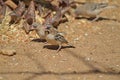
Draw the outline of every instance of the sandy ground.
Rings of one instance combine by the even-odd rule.
[[[57,48],[54,47],[50,45],[46,45],[42,42],[41,42],[37,39],[36,38],[30,41],[26,42],[19,42],[13,41],[15,42],[1,43],[0,45],[0,49],[12,49],[16,50],[16,54],[12,56],[8,56],[0,54],[0,80],[120,80],[120,21],[120,8],[112,10],[110,10],[106,11],[100,15],[106,19],[102,19],[97,22],[92,22],[86,19],[79,19],[72,21],[66,22],[59,25],[59,30],[66,33],[66,37],[69,42],[75,46],[75,48],[70,47],[65,45],[60,52],[56,52]],[[120,2],[119,0],[115,0],[119,2]]]

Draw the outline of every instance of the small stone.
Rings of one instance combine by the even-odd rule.
[[[16,66],[20,63],[16,63],[14,65]]]
[[[88,57],[84,59],[87,61],[93,60],[93,58],[90,58]]]
[[[53,56],[53,58],[56,58],[56,56]]]
[[[88,34],[86,33],[83,35],[88,36]]]
[[[86,20],[81,20],[82,23],[86,23]]]
[[[64,62],[68,60],[66,59],[64,59],[59,62]]]
[[[119,65],[115,65],[118,67],[119,67]]]
[[[75,38],[74,41],[78,41],[79,39],[80,38]]]
[[[0,76],[0,80],[3,80],[3,78],[4,77]]]
[[[0,49],[0,54],[10,56],[12,56],[16,54],[16,50],[12,49]]]
[[[87,58],[85,59],[89,61],[90,59],[91,58]]]
[[[79,25],[82,23],[78,22]]]
[[[68,28],[70,27],[66,25],[65,27]]]
[[[17,60],[15,59],[17,58],[12,58],[13,61]]]
[[[103,33],[99,32],[100,35]]]
[[[104,76],[100,75],[97,77],[101,78]]]

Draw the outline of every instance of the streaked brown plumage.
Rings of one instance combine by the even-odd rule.
[[[75,17],[78,17],[80,15],[87,17],[85,16],[90,17],[94,17],[93,21],[94,21],[98,20],[99,16],[100,13],[107,9],[115,8],[118,6],[112,5],[108,5],[108,3],[97,3],[90,2],[86,3],[83,5],[76,8],[75,13]]]
[[[58,53],[61,49],[62,47],[62,44],[66,44],[70,46],[72,45],[69,45],[68,41],[64,38],[63,33],[58,32],[56,29],[52,28],[49,30],[48,31],[48,32],[46,36],[46,38],[47,42],[53,45],[58,45],[59,47],[57,50]]]

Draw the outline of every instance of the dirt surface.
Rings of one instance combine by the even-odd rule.
[[[56,53],[57,48],[50,45],[48,45],[44,43],[39,40],[38,35],[37,38],[35,32],[33,32],[28,35],[21,29],[20,28],[22,34],[14,38],[8,34],[4,35],[2,35],[0,42],[0,49],[11,49],[17,51],[12,56],[0,54],[0,80],[120,80],[120,21],[120,8],[118,8],[113,10],[114,9],[108,10],[106,11],[101,14],[101,17],[106,18],[100,20],[96,22],[92,22],[86,19],[79,19],[73,20],[63,23],[59,25],[59,31],[65,32],[66,34],[66,38],[69,42],[75,46],[75,48],[74,48],[64,45],[61,51],[57,53],[57,51]],[[111,3],[118,3],[119,5],[120,1],[119,0],[109,0],[114,2]],[[18,32],[12,32],[15,34]]]

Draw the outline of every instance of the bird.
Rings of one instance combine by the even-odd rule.
[[[94,18],[92,21],[95,21],[99,19],[99,14],[105,10],[108,9],[115,8],[118,6],[112,5],[108,5],[108,3],[98,3],[92,2],[88,2],[86,3],[81,6],[79,6],[75,9],[74,14],[75,17],[78,17],[79,15],[86,16]]]
[[[59,46],[57,50],[58,53],[61,49],[63,44],[68,44],[66,45],[72,46],[71,43],[70,45],[68,41],[67,41],[63,35],[64,34],[58,31],[53,27],[50,28],[50,29],[46,31],[46,35],[47,33],[46,38],[47,43],[48,43],[52,45],[58,45]]]

